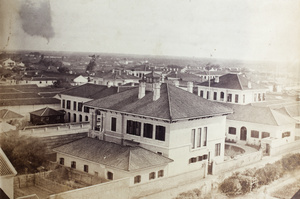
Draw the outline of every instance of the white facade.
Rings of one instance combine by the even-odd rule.
[[[226,127],[226,138],[230,140],[231,141],[237,141],[235,142],[244,144],[247,143],[249,144],[260,145],[263,138],[273,138],[280,139],[284,140],[285,143],[289,143],[294,141],[295,139],[295,125],[294,123],[277,126],[273,125],[261,124],[241,121],[229,120],[227,118]],[[228,129],[230,128],[235,128],[233,129]]]
[[[266,89],[256,90],[236,90],[223,88],[219,88],[202,86],[198,86],[198,96],[214,101],[222,102],[227,103],[232,103],[237,104],[244,105],[257,102],[262,102],[266,100],[265,98],[266,94]]]
[[[226,119],[225,116],[221,116],[203,119],[189,121],[185,120],[172,123],[159,120],[155,118],[148,118],[136,116],[109,111],[99,111],[97,117],[99,119],[93,119],[91,123],[95,125],[90,132],[90,136],[99,138],[99,139],[120,144],[137,144],[141,147],[160,154],[175,161],[168,165],[169,176],[200,169],[206,172],[208,163],[212,161],[221,162],[224,160],[225,123]],[[128,120],[140,123],[140,133],[136,135],[129,134],[127,127]],[[156,126],[164,127],[164,134],[163,139],[156,137]],[[145,124],[152,126],[152,135],[146,135],[145,130]],[[200,130],[201,132],[201,142],[199,142],[200,138]],[[92,122],[97,120],[96,124]],[[115,127],[113,123],[114,119]],[[207,133],[205,136],[205,130]]]
[[[61,108],[65,111],[66,111],[65,117],[65,121],[72,122],[82,122],[89,121],[91,116],[90,113],[89,109],[85,108],[84,107],[82,104],[91,100],[92,99],[87,98],[72,96],[61,94]]]

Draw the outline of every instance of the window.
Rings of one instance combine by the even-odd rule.
[[[166,127],[162,126],[157,125],[156,127],[156,131],[155,138],[157,140],[165,141],[165,128]]]
[[[282,138],[287,137],[291,136],[290,135],[290,132],[285,132],[283,133],[282,134]]]
[[[195,157],[193,157],[189,159],[189,163],[193,163],[197,162],[197,158]]]
[[[89,120],[88,116],[85,116],[85,121],[88,121]]]
[[[197,142],[197,147],[201,147],[201,139],[202,129],[200,128],[198,128],[198,133],[197,137],[198,135]]]
[[[207,159],[207,155],[203,155],[203,160],[206,160]]]
[[[127,134],[135,135],[140,136],[141,134],[141,123],[136,121],[128,120],[127,121]]]
[[[215,156],[220,156],[221,152],[221,143],[217,143],[219,144],[215,144]]]
[[[265,93],[261,94],[264,96],[262,97],[264,102],[265,100]]]
[[[116,123],[117,119],[114,117],[112,117],[111,120],[111,131],[116,131]]]
[[[76,110],[76,106],[77,107],[76,101],[74,101],[73,104],[73,110],[77,111]]]
[[[209,95],[211,94],[209,93],[211,92],[207,91],[207,99],[210,99]]]
[[[214,96],[213,99],[216,100],[217,100],[217,92],[214,92]]]
[[[261,101],[261,94],[259,92],[258,97],[258,101]]]
[[[221,92],[220,97],[221,101],[224,101],[224,92]]]
[[[204,135],[203,140],[203,146],[207,146],[207,127],[204,127],[203,137]]]
[[[255,138],[259,138],[259,131],[253,130],[251,130],[251,137]]]
[[[161,177],[165,176],[164,175],[164,170],[159,170],[158,173],[158,178]]]
[[[67,109],[70,109],[71,101],[69,100],[67,100]]]
[[[232,127],[229,127],[229,134],[236,135],[236,128]]]
[[[144,130],[143,137],[149,138],[153,138],[153,125],[152,124],[144,123]]]
[[[262,132],[262,138],[270,137],[270,133],[266,132]]]
[[[82,111],[83,103],[82,102],[78,102],[78,111]]]
[[[254,97],[254,102],[256,102],[257,94],[255,92]]]
[[[203,160],[203,156],[198,156],[198,161],[202,161]]]
[[[88,174],[88,165],[84,165],[84,172],[87,172]]]
[[[76,114],[73,114],[73,122],[76,122]]]
[[[80,113],[79,118],[79,122],[82,122],[82,115]]]
[[[84,106],[84,111],[85,113],[89,113],[90,109],[89,111],[89,107]]]
[[[60,158],[59,163],[59,164],[64,165],[64,158]]]
[[[235,96],[235,103],[238,103],[239,99],[239,95],[237,93]]]
[[[112,180],[113,180],[113,173],[111,172],[107,172],[107,179]]]
[[[200,97],[204,98],[203,97],[203,95],[204,93],[202,89],[200,92]]]
[[[62,108],[65,108],[65,100],[62,100]]]
[[[232,94],[228,94],[227,98],[227,102],[232,102]]]
[[[71,161],[71,168],[77,169],[76,168],[76,162],[75,161]]]
[[[155,179],[155,172],[151,172],[149,175],[149,180],[154,179]]]
[[[139,175],[137,176],[136,177],[135,175],[134,180],[135,185],[136,183],[140,183],[141,181],[141,176]]]
[[[195,136],[196,132],[195,129],[192,129],[191,133],[191,137],[192,149],[195,149],[195,140],[196,134]]]

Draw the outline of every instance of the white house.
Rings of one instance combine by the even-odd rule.
[[[148,166],[137,171],[129,175],[133,184],[143,183],[163,175],[164,177],[171,176],[197,170],[205,176],[208,171],[212,161],[221,163],[224,159],[225,126],[226,115],[233,113],[231,109],[221,104],[207,100],[169,84],[160,84],[159,79],[147,77],[141,81],[139,87],[130,89],[125,92],[119,92],[100,99],[96,99],[83,104],[90,109],[92,115],[91,126],[89,137],[93,138],[101,141],[100,145],[106,142],[115,143],[112,147],[116,149],[131,146],[133,150],[147,150],[152,155],[146,158],[142,152],[125,154],[127,159],[135,158],[143,160]],[[95,162],[99,164],[103,165],[103,159],[109,158],[101,153],[97,156],[98,160],[92,160],[88,157],[78,157],[63,151],[56,150],[58,161],[62,158],[67,159],[75,164],[80,164],[79,170],[84,169],[84,165],[95,165]],[[101,173],[111,172],[110,176],[122,177],[122,171],[113,165],[123,160],[115,158],[114,163],[110,163],[97,169],[102,169]],[[158,160],[153,153],[163,158],[163,164],[152,165]],[[153,156],[154,160],[150,160]],[[88,154],[89,148],[86,153]]]
[[[84,106],[83,103],[96,99],[102,98],[112,94],[126,90],[131,88],[123,87],[112,87],[108,88],[107,86],[87,83],[83,85],[72,88],[62,92],[59,94],[61,102],[61,107],[66,113],[65,120],[71,122],[78,122],[89,121],[90,117],[91,117],[89,109],[89,107]]]
[[[210,100],[228,103],[235,104],[239,104],[243,105],[252,103],[257,102],[261,102],[265,101],[265,99],[267,88],[261,86],[255,83],[248,80],[246,76],[241,74],[227,74],[220,77],[215,77],[215,79],[201,83],[197,85],[198,89],[198,94],[199,96]]]
[[[73,80],[73,85],[77,86],[82,85],[88,83],[88,78],[84,77],[81,75],[80,75]]]
[[[139,82],[139,78],[135,76],[128,74],[128,72],[125,72],[121,70],[114,70],[107,72],[103,72],[95,74],[95,76],[93,76],[93,83],[96,84],[109,86],[119,86],[130,83],[137,83]]]
[[[3,66],[6,67],[12,67],[16,65],[16,62],[9,58],[4,61],[3,62]]]
[[[17,172],[5,154],[1,148],[0,149],[0,191],[0,198],[6,199],[4,198],[14,198],[14,177],[17,173]]]
[[[234,114],[227,116],[226,129],[226,139],[230,141],[234,141],[243,144],[249,144],[260,145],[263,138],[271,138],[280,139],[284,141],[284,143],[289,143],[295,141],[295,126],[296,120],[295,120],[287,115],[282,113],[278,110],[274,110],[268,107],[259,107],[248,105],[231,105],[232,109],[233,107]]]

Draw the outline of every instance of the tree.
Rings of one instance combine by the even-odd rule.
[[[0,140],[1,147],[4,152],[15,168],[19,174],[26,173],[26,172],[33,173],[38,172],[37,168],[41,166],[46,164],[47,161],[46,156],[46,145],[42,141],[37,138],[24,136],[20,136],[17,131],[10,131],[1,135]]]

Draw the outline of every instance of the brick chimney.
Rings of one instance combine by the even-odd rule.
[[[145,96],[146,86],[146,82],[140,82],[139,84],[139,88],[138,99],[140,99],[144,97]]]
[[[187,91],[191,93],[193,93],[193,82],[187,82]]]
[[[153,86],[153,101],[155,101],[159,99],[160,97],[160,88],[161,84],[157,82],[158,83],[154,83]]]

